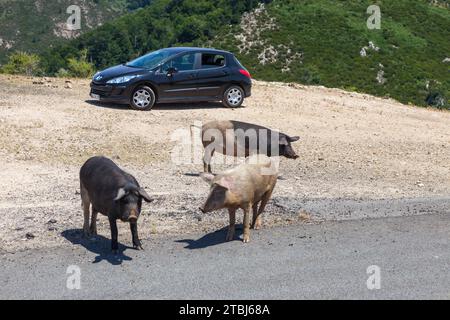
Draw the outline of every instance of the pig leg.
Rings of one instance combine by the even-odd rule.
[[[116,254],[117,254],[118,250],[118,232],[116,219],[112,218],[109,218],[111,233],[111,248],[113,253]]]
[[[255,220],[254,221],[254,229],[257,230],[261,229],[262,224],[262,220],[261,215],[265,209],[266,206],[272,195],[273,190],[271,190],[264,194],[261,202],[259,208],[257,216]]]
[[[243,221],[244,229],[243,242],[247,244],[250,240],[250,212],[252,208],[252,206],[251,204],[244,208],[244,223]]]
[[[137,222],[132,222],[134,223],[130,223],[130,229],[131,229],[133,245],[134,249],[138,250],[139,249],[143,250],[143,248],[140,240],[139,239],[138,233]]]
[[[226,239],[226,241],[232,241],[234,238],[235,233],[236,209],[229,209],[230,223],[227,236]]]
[[[258,210],[258,204],[257,202],[254,206],[253,204],[253,217],[252,222],[251,229],[255,229],[257,230],[260,229],[255,227],[256,223],[257,222],[259,217]]]
[[[86,189],[82,186],[81,187],[80,192],[81,194],[83,211],[84,217],[83,232],[85,237],[90,237],[89,223],[90,211],[90,201],[88,193]]]
[[[212,158],[215,152],[215,150],[212,150],[210,155],[208,155],[206,149],[205,152],[203,159],[204,167],[204,172],[212,173],[212,169],[211,164]]]
[[[208,165],[206,161],[206,153],[203,158],[204,170],[205,173],[208,172]]]
[[[90,228],[90,233],[92,236],[96,236],[97,234],[97,224],[96,226],[97,221],[98,211],[93,208],[92,209],[91,221]]]

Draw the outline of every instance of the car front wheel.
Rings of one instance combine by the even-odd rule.
[[[132,96],[131,99],[131,107],[136,110],[145,111],[151,110],[155,104],[156,102],[156,97],[154,92],[150,87],[146,86],[140,86],[134,91]]]
[[[231,86],[226,90],[224,94],[223,103],[226,107],[233,108],[237,108],[241,106],[243,104],[245,95],[243,90],[241,87],[237,86]]]

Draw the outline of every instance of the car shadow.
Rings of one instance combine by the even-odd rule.
[[[201,249],[226,243],[226,237],[228,230],[228,226],[219,230],[210,233],[196,240],[192,239],[186,239],[174,241],[178,243],[183,243],[188,244],[183,248],[193,250],[197,249]],[[233,241],[238,241],[240,237],[241,237],[243,233],[243,229],[242,225],[236,225],[235,237]]]
[[[84,238],[83,234],[83,230],[79,229],[70,229],[62,232],[61,235],[73,244],[82,246],[89,251],[97,255],[92,263],[98,263],[104,260],[113,265],[121,265],[123,261],[130,261],[133,259],[130,257],[125,255],[124,251],[132,248],[119,243],[119,247],[118,254],[113,254],[111,251],[111,240],[102,236],[98,235],[89,239]]]
[[[104,102],[100,102],[96,100],[85,100],[85,102],[93,106],[100,108],[113,109],[118,110],[122,110],[127,111],[125,110],[130,110],[130,107],[125,104],[109,103]]]
[[[222,103],[216,102],[189,102],[185,103],[164,103],[156,104],[153,109],[154,111],[161,110],[185,110],[208,109],[233,109],[225,107]],[[104,102],[100,102],[96,100],[85,100],[85,102],[93,106],[101,108],[105,108],[119,110],[130,110],[130,107],[125,104],[108,103]],[[244,108],[246,106],[242,106],[234,109]]]
[[[189,102],[185,103],[164,103],[158,104],[153,108],[156,110],[184,110],[205,109],[228,109],[222,103],[216,102]]]

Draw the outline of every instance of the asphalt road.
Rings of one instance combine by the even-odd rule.
[[[116,256],[108,254],[109,240],[105,238],[94,241],[83,241],[54,249],[33,250],[1,256],[0,298],[9,299],[238,299],[450,299],[450,216],[448,212],[440,214],[404,217],[331,222],[315,225],[304,225],[253,231],[250,244],[245,245],[238,240],[224,244],[225,230],[206,235],[195,235],[179,238],[158,238],[145,241],[146,251],[136,251],[122,246],[123,254]],[[378,266],[380,273],[380,289],[368,290],[367,281],[371,274],[367,273],[368,266]],[[67,282],[75,277],[79,269],[81,289],[68,289]],[[77,267],[66,274],[71,264]],[[78,282],[68,282],[74,286]]]

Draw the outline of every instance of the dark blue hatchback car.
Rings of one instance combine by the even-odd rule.
[[[237,107],[241,106],[245,98],[250,96],[252,83],[250,73],[242,65],[232,53],[213,49],[199,48],[185,48],[175,47],[158,50],[125,64],[109,68],[96,74],[91,84],[91,97],[96,100],[115,103],[128,104],[133,108],[139,110],[151,110],[156,103],[179,102],[221,101],[228,107]]]

